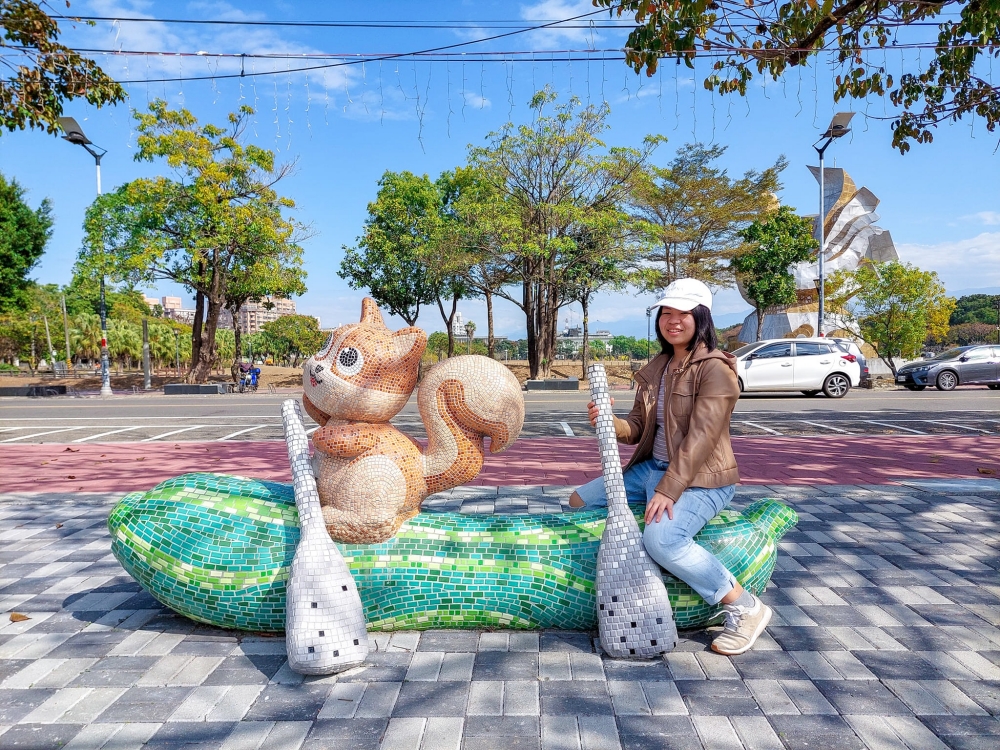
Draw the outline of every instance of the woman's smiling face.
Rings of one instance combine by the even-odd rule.
[[[660,332],[666,341],[673,346],[675,352],[686,349],[694,337],[696,326],[693,314],[689,311],[683,311],[664,306],[660,308],[657,323]]]

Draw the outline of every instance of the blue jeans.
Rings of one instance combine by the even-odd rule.
[[[644,547],[649,555],[667,571],[690,586],[709,604],[716,604],[735,587],[736,579],[712,554],[694,542],[693,537],[716,515],[730,504],[735,494],[734,484],[719,488],[689,487],[674,504],[672,521],[664,511],[660,521],[647,524],[643,536]],[[667,468],[668,463],[651,458],[637,464],[623,474],[629,504],[643,504],[652,498],[657,485]],[[586,509],[605,507],[607,503],[602,476],[576,489]]]

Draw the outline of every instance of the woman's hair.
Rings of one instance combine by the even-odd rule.
[[[693,338],[687,348],[688,351],[693,351],[699,343],[704,344],[708,351],[712,351],[719,347],[715,326],[709,308],[703,305],[699,305],[691,310],[695,325],[695,330]],[[673,346],[663,336],[659,327],[659,321],[664,309],[660,306],[656,318],[656,336],[661,348],[662,353],[673,356],[674,352]]]

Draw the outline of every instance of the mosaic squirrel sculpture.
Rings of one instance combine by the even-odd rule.
[[[314,466],[324,521],[333,540],[357,544],[379,543],[391,538],[405,521],[418,513],[424,497],[471,481],[481,470],[484,458],[483,436],[491,437],[490,452],[501,452],[518,437],[524,420],[524,406],[519,383],[507,368],[486,356],[452,357],[427,369],[418,392],[418,408],[429,438],[426,448],[388,423],[402,409],[416,386],[427,337],[421,329],[412,327],[390,332],[372,298],[363,299],[360,323],[337,327],[322,350],[305,361],[303,375],[303,407],[322,426],[313,434]]]

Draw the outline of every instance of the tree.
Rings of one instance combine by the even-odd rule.
[[[974,323],[964,323],[950,326],[947,336],[947,342],[959,346],[992,343],[997,341],[998,332],[995,324]]]
[[[952,326],[969,323],[980,323],[996,325],[1000,325],[1000,319],[998,319],[998,306],[1000,306],[1000,295],[975,294],[959,297],[949,322]]]
[[[420,250],[431,244],[440,223],[441,196],[436,185],[425,175],[419,177],[407,171],[396,173],[387,170],[379,181],[379,190],[375,201],[368,204],[368,214],[363,233],[354,248],[344,247],[345,254],[338,273],[355,289],[366,289],[379,305],[402,318],[411,326],[415,325],[421,306],[435,302],[439,297],[439,285],[433,273],[421,260]]]
[[[671,3],[654,3],[643,0],[594,0],[596,6],[607,6],[620,15],[635,15],[637,25],[626,41],[626,63],[638,72],[655,73],[661,58],[675,58],[691,68],[697,55],[714,57],[713,72],[703,81],[706,88],[724,95],[734,93],[745,95],[755,72],[779,80],[790,68],[808,65],[816,56],[831,51],[841,71],[834,81],[834,100],[886,96],[903,111],[892,119],[892,145],[905,154],[911,142],[926,143],[933,140],[932,128],[946,119],[958,120],[967,115],[982,117],[991,133],[1000,119],[1000,88],[982,71],[983,55],[996,56],[1000,38],[1000,5],[982,0],[937,0],[933,2],[869,0],[834,0],[798,2],[771,0],[677,0]],[[903,74],[897,80],[866,53],[866,48],[883,50],[899,44],[916,44],[929,49],[921,69]],[[918,28],[938,22],[936,39],[929,39]]]
[[[320,330],[316,318],[304,315],[287,315],[264,324],[262,330],[268,340],[269,352],[277,357],[289,360],[292,367],[297,366],[300,357],[308,357],[317,352],[323,345],[327,334]]]
[[[956,301],[946,295],[945,289],[935,272],[923,271],[910,264],[894,261],[875,265],[867,263],[852,271],[840,270],[831,275],[829,284],[831,305],[844,310],[848,319],[857,326],[863,340],[869,344],[895,375],[896,369],[894,357],[912,358],[918,355],[924,342],[930,336],[944,340],[948,331],[948,320]]]
[[[548,87],[531,98],[532,122],[515,127],[511,122],[488,136],[488,145],[470,150],[470,165],[480,170],[502,199],[497,205],[505,210],[496,214],[495,243],[491,243],[494,259],[508,270],[511,281],[521,286],[519,297],[503,289],[498,294],[519,306],[526,316],[529,370],[531,379],[548,377],[556,351],[558,310],[570,301],[566,293],[576,277],[572,265],[580,261],[578,241],[590,228],[603,222],[607,213],[618,214],[634,174],[643,167],[662,138],[648,136],[641,148],[606,147],[599,137],[607,128],[608,107],[583,106],[574,98],[550,114],[545,109],[557,99]]]
[[[27,275],[40,259],[52,234],[51,203],[46,197],[37,209],[32,210],[25,201],[25,191],[16,180],[7,181],[0,173],[0,311],[16,309],[23,305],[22,295],[30,283]],[[3,0],[0,0],[0,18],[3,17]]]
[[[782,187],[778,177],[788,164],[783,156],[761,173],[750,169],[739,179],[733,179],[715,163],[727,152],[724,146],[706,146],[696,143],[683,146],[664,169],[651,165],[636,174],[631,186],[630,211],[642,224],[645,243],[633,281],[642,289],[649,292],[661,290],[678,278],[697,278],[712,286],[726,286],[732,282],[730,260],[741,248],[740,231],[750,223],[773,210],[776,202],[774,194]]]
[[[177,177],[140,178],[98,198],[86,213],[84,245],[77,268],[92,278],[104,271],[112,280],[152,283],[163,278],[181,284],[195,294],[195,314],[191,337],[192,354],[187,381],[204,383],[217,359],[215,339],[219,315],[226,301],[230,283],[239,278],[240,272],[268,259],[292,269],[301,266],[300,240],[307,234],[304,227],[283,214],[294,207],[294,202],[278,195],[273,186],[291,172],[291,165],[276,166],[273,152],[242,141],[254,110],[245,106],[229,115],[227,126],[201,125],[188,110],[169,110],[164,100],[153,101],[147,114],[137,113],[137,161],[165,159]]]
[[[59,30],[55,21],[40,8],[42,4],[25,0],[0,0],[0,27],[4,32],[0,40],[0,48],[12,51],[3,55],[5,64],[12,74],[0,80],[0,125],[10,131],[28,128],[40,128],[51,134],[61,133],[57,120],[63,113],[62,102],[82,97],[89,103],[97,107],[124,101],[126,95],[123,88],[99,68],[95,62],[58,43]]]
[[[788,206],[781,206],[775,214],[765,220],[757,220],[739,233],[747,247],[732,259],[731,265],[737,280],[755,305],[757,323],[756,340],[762,340],[764,316],[767,310],[779,305],[791,304],[796,301],[795,281],[789,270],[794,264],[808,260],[818,248],[818,242],[812,235],[812,222],[795,214],[794,209]]]

